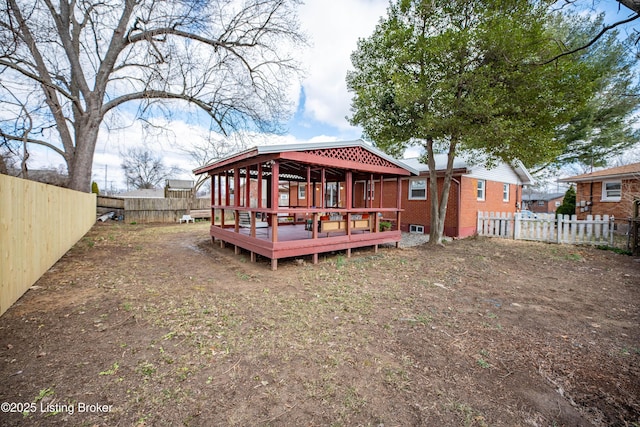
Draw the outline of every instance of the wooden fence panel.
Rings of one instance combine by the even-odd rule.
[[[0,316],[25,292],[90,229],[96,220],[96,194],[84,193],[0,174]]]
[[[606,215],[602,217],[589,215],[585,220],[578,220],[576,215],[560,215],[556,218],[553,214],[538,214],[534,217],[523,218],[518,212],[512,220],[510,214],[487,212],[478,212],[477,230],[479,235],[494,237],[512,238],[518,240],[528,240],[572,244],[604,245],[613,246],[613,221]],[[511,223],[513,227],[513,234],[510,230]],[[505,226],[507,231],[502,231]],[[508,221],[505,225],[502,221]]]
[[[515,216],[516,225],[518,232],[514,236],[514,238],[519,240],[552,241],[556,238],[555,233],[555,219],[553,215],[539,214],[534,218],[523,218],[519,212]]]
[[[478,212],[477,229],[478,234],[486,236],[506,238],[513,238],[514,228],[514,219],[510,213]]]
[[[211,209],[211,199],[160,198],[126,198],[124,201],[124,209],[125,221],[129,222],[144,223],[152,223],[156,222],[167,223],[176,222],[184,215],[188,214],[191,209],[197,210],[202,209]]]
[[[118,209],[124,209],[124,199],[122,198],[106,196],[102,196],[98,195],[97,198],[97,206],[100,207]]]
[[[576,215],[558,215],[558,243],[600,245],[613,245],[613,222],[608,215],[601,216],[597,215],[594,217],[589,214],[585,220],[578,220]]]

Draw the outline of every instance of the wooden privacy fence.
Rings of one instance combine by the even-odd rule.
[[[0,316],[89,230],[96,220],[96,194],[84,193],[0,174]]]
[[[585,220],[578,220],[576,215],[566,215],[538,214],[534,217],[522,217],[520,213],[513,214],[509,213],[478,212],[477,230],[479,235],[493,237],[509,238],[519,240],[529,240],[570,244],[613,245],[613,233],[614,221],[608,215],[600,216],[588,215]]]
[[[191,210],[211,210],[211,199],[162,198],[128,198],[106,197],[100,196],[98,199],[98,206],[107,210],[113,209],[119,216],[122,212],[124,216],[124,221],[131,223],[168,223],[177,222],[184,214],[189,214]]]

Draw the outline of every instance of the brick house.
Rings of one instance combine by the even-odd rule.
[[[522,197],[522,208],[527,209],[535,213],[555,213],[558,207],[562,204],[564,197],[564,193],[553,193],[531,192],[525,190]]]
[[[469,165],[464,159],[454,159],[453,177],[450,189],[444,232],[446,236],[463,238],[473,235],[477,232],[477,215],[478,211],[515,213],[520,209],[524,185],[532,184],[533,179],[525,167],[519,161],[514,167],[503,162],[490,169],[480,165]],[[431,196],[429,192],[429,175],[428,166],[420,163],[418,159],[403,159],[405,164],[419,171],[419,176],[403,180],[401,199],[404,210],[400,227],[402,231],[430,233],[430,210]],[[439,178],[438,187],[440,192],[447,160],[447,155],[437,155],[435,159]]]
[[[471,166],[461,159],[456,159],[454,163],[453,178],[450,189],[444,234],[450,237],[467,237],[476,234],[478,211],[509,212],[514,213],[519,210],[522,200],[522,186],[531,184],[533,180],[526,168],[520,163],[513,167],[502,162],[492,169],[481,166]],[[397,194],[395,181],[382,181],[382,205],[389,205],[399,198],[403,210],[399,227],[402,231],[428,234],[430,230],[430,209],[431,197],[428,184],[429,174],[427,165],[422,164],[416,159],[402,159],[404,164],[419,172],[418,176],[402,179],[401,195]],[[381,182],[356,181],[354,186],[353,203],[355,207],[365,207],[367,196],[371,191],[373,206],[377,205],[380,200]],[[436,162],[439,176],[443,177],[446,163],[446,155],[437,155]],[[299,203],[297,186],[294,182],[291,187],[289,199],[295,204]],[[337,188],[337,206],[341,205],[343,198],[343,189]],[[394,218],[383,218],[391,221],[397,230],[397,225]],[[439,189],[441,189],[443,178],[439,178]]]
[[[404,159],[396,162],[407,166],[409,170],[415,171],[415,175],[401,178],[401,187],[399,195],[396,179],[373,174],[361,174],[353,180],[351,200],[347,201],[347,186],[343,180],[327,179],[324,187],[318,182],[307,183],[285,176],[280,177],[279,199],[282,215],[293,218],[294,223],[305,220],[304,215],[298,211],[305,206],[331,208],[337,210],[343,209],[350,205],[353,209],[376,210],[384,206],[401,206],[398,222],[395,212],[384,212],[382,219],[392,222],[394,230],[428,234],[430,230],[430,203],[428,167],[415,159]],[[477,227],[477,213],[481,211],[514,213],[519,210],[522,202],[523,186],[531,184],[533,179],[525,167],[519,162],[514,166],[501,163],[490,169],[480,165],[471,165],[462,159],[454,160],[452,183],[450,189],[444,234],[450,237],[467,237],[475,234]],[[436,155],[437,176],[443,177],[446,164],[446,155]],[[349,146],[352,142],[331,142],[332,147]],[[444,178],[438,178],[440,189]],[[253,200],[254,186],[252,181],[251,192]]]
[[[618,218],[627,218],[632,216],[634,200],[640,199],[640,162],[628,165],[606,169],[594,172],[560,179],[559,182],[576,183],[576,213],[579,219],[584,219],[588,215],[609,215]]]

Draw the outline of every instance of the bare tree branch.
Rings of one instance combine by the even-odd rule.
[[[294,10],[300,0],[246,0],[239,2],[224,0],[182,0],[178,2],[153,0],[7,0],[0,8],[0,72],[4,86],[0,91],[0,109],[18,116],[20,109],[15,106],[4,109],[9,92],[23,100],[26,110],[32,114],[34,129],[49,129],[55,132],[50,147],[59,146],[67,164],[72,188],[89,191],[93,154],[106,114],[114,114],[127,102],[137,103],[139,114],[151,116],[158,112],[156,101],[178,101],[196,106],[211,117],[218,133],[224,134],[237,129],[259,129],[278,122],[289,107],[285,100],[290,79],[298,73],[297,65],[290,58],[293,45],[304,41],[299,32]],[[11,127],[0,122],[3,135],[12,135]]]

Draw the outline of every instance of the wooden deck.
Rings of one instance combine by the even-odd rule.
[[[233,228],[224,228],[214,225],[210,227],[210,233],[213,239],[221,242],[221,246],[228,244],[235,245],[237,254],[243,248],[251,253],[251,260],[255,262],[255,253],[272,259],[272,268],[277,269],[277,259],[308,255],[313,255],[313,262],[317,262],[318,254],[326,252],[346,250],[349,257],[352,248],[372,246],[377,250],[379,244],[388,243],[398,243],[401,239],[401,232],[397,230],[381,232],[371,232],[367,230],[354,230],[348,235],[343,231],[336,231],[329,233],[318,233],[314,239],[312,231],[306,230],[304,224],[278,226],[278,242],[272,242],[271,227],[256,230],[256,237],[251,237],[250,230],[241,228],[237,233]]]

